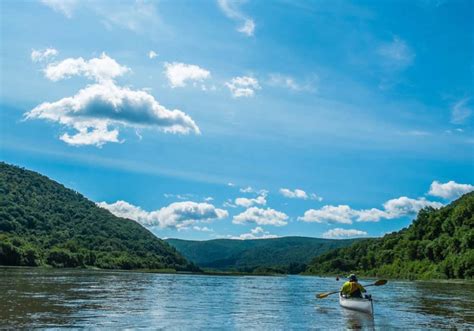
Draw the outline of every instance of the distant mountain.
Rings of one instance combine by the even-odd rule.
[[[106,210],[98,207],[80,194],[40,174],[1,162],[0,167],[0,265],[13,265],[34,266],[49,265],[55,267],[93,267],[119,269],[160,269],[191,270],[195,267],[190,263],[172,247],[132,220],[116,217]]]
[[[308,272],[314,274],[346,274],[350,272],[356,272],[370,276],[378,276],[415,279],[420,278],[463,278],[468,279],[474,277],[474,192],[470,192],[448,205],[437,210],[429,208],[420,211],[416,219],[408,228],[386,235],[382,238],[361,240],[349,247],[334,250],[315,258],[308,268]]]
[[[280,238],[247,240],[220,239],[205,241],[194,241],[175,239],[167,239],[166,241],[172,245],[188,259],[203,268],[219,270],[250,272],[265,272],[270,271],[286,273],[299,273],[306,269],[306,264],[314,257],[335,248],[347,246],[352,244],[355,240],[339,240],[323,239],[304,237],[284,237]]]

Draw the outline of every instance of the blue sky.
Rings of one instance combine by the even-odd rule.
[[[42,173],[78,191],[118,215],[135,219],[159,236],[190,239],[249,238],[294,235],[335,238],[380,236],[408,225],[421,207],[432,206],[437,208],[474,188],[473,85],[473,1],[226,1],[43,1],[1,1],[0,147],[1,159]]]

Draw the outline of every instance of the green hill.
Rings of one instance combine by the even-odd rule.
[[[382,238],[362,240],[349,247],[335,250],[317,257],[313,260],[308,268],[307,272],[314,274],[346,274],[352,272],[357,272],[364,275],[414,279],[419,278],[463,278],[468,279],[474,277],[474,192],[470,192],[449,205],[437,210],[430,208],[421,210],[412,224],[403,230],[386,235]]]
[[[168,239],[166,240],[188,259],[196,264],[200,267],[209,269],[248,272],[266,272],[297,273],[304,271],[308,262],[314,257],[335,248],[351,245],[355,240],[336,240],[302,237],[284,237],[280,238],[249,240],[242,240],[220,239],[205,241],[192,241],[176,239]]]
[[[134,221],[114,216],[108,211],[98,207],[80,194],[37,173],[4,163],[0,163],[0,265],[11,265],[34,266],[48,265],[56,267],[83,267],[90,266],[102,268],[125,269],[167,269],[184,270],[193,269],[193,265],[188,263],[176,250],[165,242],[159,239],[146,229]]]

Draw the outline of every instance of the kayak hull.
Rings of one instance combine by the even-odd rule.
[[[339,298],[340,306],[344,307],[344,308],[353,310],[369,314],[369,315],[373,315],[373,302],[371,298],[367,299],[363,298],[346,298],[340,295]]]

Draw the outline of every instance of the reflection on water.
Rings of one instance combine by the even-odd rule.
[[[359,329],[370,330],[375,330],[375,325],[373,316],[360,312],[350,310],[346,309],[341,309],[344,319],[346,323],[346,328],[348,329],[361,330]]]
[[[210,328],[229,329],[346,329],[382,330],[397,328],[474,328],[474,317],[472,312],[474,283],[400,282],[389,282],[386,286],[373,288],[375,317],[341,308],[336,295],[320,300],[315,299],[314,294],[337,289],[341,283],[329,278],[291,276],[287,277],[236,277],[185,275],[170,275],[109,271],[38,269],[31,268],[0,268],[0,327],[58,327],[63,326],[86,327],[137,328],[141,327],[187,329],[206,329]]]

